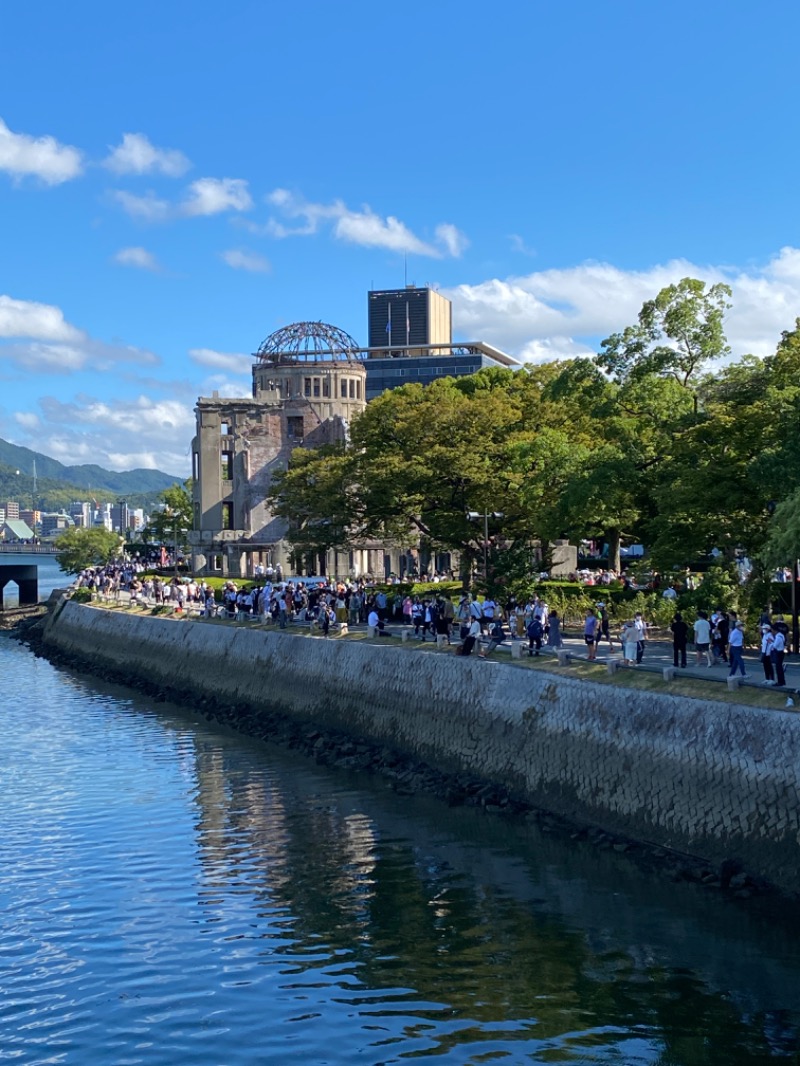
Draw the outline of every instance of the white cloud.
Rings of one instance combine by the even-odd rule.
[[[139,365],[159,363],[158,358],[151,352],[124,344],[110,344],[91,337],[66,321],[60,307],[15,299],[6,295],[0,295],[0,360],[30,373],[66,374],[85,369],[109,370],[129,361]]]
[[[450,223],[439,224],[435,230],[435,243],[427,242],[417,236],[401,221],[393,216],[382,217],[366,205],[359,211],[350,210],[340,199],[327,204],[309,202],[285,189],[275,189],[266,199],[283,216],[294,224],[288,225],[272,217],[264,228],[268,235],[277,238],[315,235],[324,222],[332,222],[332,234],[337,239],[367,247],[383,248],[393,251],[441,259],[445,255],[458,257],[468,245],[467,237]]]
[[[0,295],[0,338],[24,338],[48,341],[75,341],[84,338],[85,334],[80,330],[66,322],[62,311],[57,306],[15,299],[6,295]]]
[[[189,464],[188,452],[195,425],[192,405],[174,400],[161,400],[141,395],[131,399],[115,399],[79,396],[67,403],[50,395],[39,400],[39,412],[16,412],[15,417],[20,429],[15,442],[36,449],[66,464],[94,463],[116,471],[142,467],[156,469],[186,477]],[[23,424],[32,417],[39,418],[40,426]]]
[[[127,214],[136,219],[147,222],[162,222],[169,218],[172,210],[171,206],[167,201],[160,198],[152,191],[140,196],[121,190],[116,190],[112,195]]]
[[[38,415],[32,412],[16,412],[14,416],[17,423],[25,429],[30,430],[38,430],[41,426],[41,420]]]
[[[245,211],[252,207],[252,200],[247,187],[247,182],[242,179],[229,179],[201,178],[189,185],[182,201],[176,204],[166,200],[149,191],[143,195],[136,195],[123,190],[113,191],[112,196],[128,215],[141,221],[156,223],[179,217],[194,217],[209,216],[228,211]]]
[[[228,178],[219,179],[211,178],[202,178],[189,185],[187,195],[180,207],[181,214],[192,216],[207,216],[230,210],[243,211],[250,209],[253,203],[245,180]]]
[[[172,177],[179,177],[189,169],[191,164],[187,157],[177,150],[156,148],[143,133],[124,133],[121,144],[112,149],[109,155],[102,164],[116,174],[134,174],[159,173]]]
[[[255,360],[253,356],[237,353],[225,353],[206,348],[190,349],[188,355],[197,364],[212,368],[225,370],[235,374],[246,375],[251,374],[251,368]]]
[[[271,269],[268,260],[260,254],[250,251],[239,249],[230,249],[221,253],[222,258],[231,268],[253,272],[267,272]]]
[[[449,255],[455,258],[460,257],[469,245],[469,242],[465,235],[453,225],[448,223],[437,225],[435,232],[437,241],[444,247]]]
[[[61,144],[51,136],[35,138],[25,134],[15,134],[0,118],[0,170],[8,172],[15,180],[31,175],[50,185],[59,184],[79,176],[83,171],[82,153],[77,148]]]
[[[796,315],[800,312],[800,249],[786,247],[761,268],[742,269],[700,265],[684,260],[673,260],[638,271],[626,271],[607,263],[590,262],[559,270],[546,270],[504,279],[492,278],[475,285],[462,285],[444,292],[454,301],[453,316],[459,336],[468,339],[482,339],[530,362],[595,352],[601,339],[635,322],[643,302],[654,297],[661,288],[690,275],[710,283],[725,282],[733,288],[732,308],[726,317],[725,330],[735,356],[747,353],[763,355],[773,351],[782,331],[793,328]]]
[[[141,247],[134,246],[121,249],[115,254],[113,258],[116,263],[125,266],[129,266],[154,272],[158,272],[160,267],[156,258],[152,253]]]

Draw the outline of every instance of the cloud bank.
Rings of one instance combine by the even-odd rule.
[[[661,288],[690,275],[710,283],[724,282],[733,288],[732,306],[724,326],[735,357],[746,353],[764,356],[774,350],[783,330],[792,329],[800,309],[800,249],[785,247],[762,267],[747,269],[702,265],[678,258],[640,271],[627,271],[607,263],[588,262],[564,269],[537,271],[526,275],[488,279],[476,285],[461,285],[441,291],[453,301],[453,320],[459,338],[488,341],[523,361],[537,362],[596,353],[601,339],[635,322],[643,303],[656,295]]]

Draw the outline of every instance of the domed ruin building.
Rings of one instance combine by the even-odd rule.
[[[357,342],[344,331],[319,321],[292,324],[271,334],[259,347],[252,370],[252,398],[201,397],[196,404],[196,435],[192,441],[194,526],[189,535],[195,573],[251,577],[257,565],[281,565],[285,574],[291,573],[289,544],[285,540],[286,524],[272,513],[265,501],[274,473],[287,467],[292,450],[345,440],[353,417],[364,409],[366,402],[366,369]],[[332,567],[340,572],[369,570],[367,558],[331,560]]]

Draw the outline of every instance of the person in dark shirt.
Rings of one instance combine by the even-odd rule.
[[[681,613],[677,611],[670,626],[673,636],[673,652],[674,666],[684,668],[687,666],[687,659],[686,655],[688,632],[688,627],[686,623],[682,618]]]

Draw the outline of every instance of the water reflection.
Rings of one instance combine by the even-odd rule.
[[[795,925],[783,918],[780,931],[752,904],[746,910],[691,886],[670,885],[617,856],[550,839],[534,827],[507,826],[476,811],[450,811],[431,801],[344,791],[331,803],[307,764],[243,770],[238,751],[220,763],[216,744],[197,746],[200,847],[216,889],[237,870],[235,885],[248,884],[264,916],[293,914],[290,939],[269,949],[288,963],[282,975],[298,979],[289,987],[310,988],[333,976],[338,986],[346,973],[351,992],[336,999],[388,1033],[380,1043],[401,1057],[464,1050],[487,1057],[514,1055],[517,1042],[540,1061],[591,1061],[612,1051],[624,1061],[672,1063],[754,1062],[793,1057],[798,1046],[796,1005],[800,1002],[797,957],[782,950]],[[352,788],[354,780],[322,770],[325,789],[330,776]],[[212,812],[204,810],[205,798],[216,798]],[[322,972],[308,969],[311,959],[323,964]]]
[[[450,809],[426,797],[397,797],[379,781],[316,767],[300,756],[214,730],[182,710],[150,704],[127,691],[54,669],[0,638],[0,669],[7,685],[0,777],[4,798],[4,862],[0,878],[0,959],[5,960],[0,1005],[0,1056],[26,1062],[225,1063],[395,1063],[430,1058],[443,1063],[656,1063],[671,1066],[797,1062],[800,994],[799,940],[795,916],[748,903],[746,908],[691,885],[674,885],[616,855],[472,810]]]

